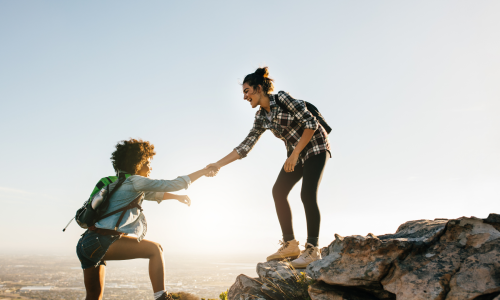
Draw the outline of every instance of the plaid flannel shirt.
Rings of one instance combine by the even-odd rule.
[[[299,155],[298,162],[304,163],[309,157],[331,150],[327,132],[316,119],[307,109],[304,101],[292,98],[288,93],[281,91],[274,95],[270,95],[270,111],[272,118],[270,122],[267,116],[267,112],[261,107],[256,113],[253,126],[249,133],[242,143],[234,149],[244,159],[255,145],[262,134],[268,129],[278,138],[284,141],[288,154],[294,150],[300,139],[303,133],[304,129],[311,129],[315,131],[310,141],[305,147]],[[289,111],[283,110],[275,101],[276,96],[279,100]]]

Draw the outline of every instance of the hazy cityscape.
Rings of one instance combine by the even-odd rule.
[[[82,272],[77,256],[28,256],[2,255],[0,259],[0,300],[9,299],[79,299],[85,299],[85,294]],[[234,282],[237,275],[246,274],[255,277],[256,260],[242,259],[199,258],[165,257],[166,273],[166,287],[169,292],[188,292],[203,298],[218,298],[219,294],[229,288]],[[148,260],[133,260],[131,261],[112,261],[107,263],[105,290],[104,299],[153,299],[152,290],[148,275]]]

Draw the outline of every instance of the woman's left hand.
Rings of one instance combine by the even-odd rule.
[[[293,172],[298,159],[298,155],[296,155],[293,153],[292,153],[285,162],[284,167],[285,172]]]
[[[179,200],[178,201],[189,206],[191,205],[191,201],[189,197],[186,195],[178,195],[178,198],[175,200]]]
[[[164,192],[163,200],[176,200],[180,202],[189,206],[190,206],[191,202],[190,198],[186,195],[179,195],[166,192],[165,194]]]

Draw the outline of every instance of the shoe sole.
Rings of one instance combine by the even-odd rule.
[[[295,262],[295,266],[293,262],[290,262],[290,264],[293,268],[298,269],[305,269],[309,264],[313,262],[322,259],[320,258],[317,259],[306,264],[301,264],[303,265],[297,264]]]
[[[268,262],[273,261],[280,261],[291,260],[295,259],[299,257],[299,255],[296,255],[292,256],[288,256],[278,257],[270,259],[267,259]]]
[[[295,269],[304,269],[310,264],[300,265],[295,265],[291,263],[289,264]]]

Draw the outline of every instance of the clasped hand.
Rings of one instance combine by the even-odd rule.
[[[210,163],[212,164],[207,165],[205,169],[206,169],[209,171],[204,175],[208,177],[213,177],[217,175],[217,174],[220,170],[221,166],[219,164],[215,163]]]

